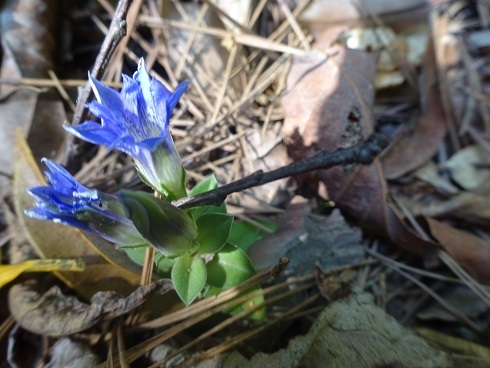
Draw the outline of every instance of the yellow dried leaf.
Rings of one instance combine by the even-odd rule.
[[[0,288],[12,281],[24,272],[45,272],[60,271],[81,272],[85,270],[85,263],[83,259],[37,259],[31,260],[19,264],[11,265],[0,265]]]

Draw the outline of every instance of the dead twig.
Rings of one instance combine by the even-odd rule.
[[[220,205],[226,198],[230,194],[238,192],[284,178],[303,174],[318,169],[324,169],[343,164],[371,164],[379,153],[390,143],[384,135],[374,134],[366,140],[348,148],[339,149],[332,152],[323,150],[311,157],[278,169],[265,173],[260,170],[244,178],[207,192],[190,197],[181,198],[172,202],[173,205],[182,208],[187,208],[205,205]]]

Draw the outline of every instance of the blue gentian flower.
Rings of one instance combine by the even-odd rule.
[[[33,218],[52,221],[92,232],[111,242],[124,246],[147,244],[132,222],[127,216],[124,204],[117,196],[104,193],[94,189],[89,189],[81,184],[62,167],[53,161],[42,159],[49,169],[46,174],[51,185],[31,188],[27,191],[37,199],[36,207],[26,211],[26,215]]]
[[[116,148],[132,156],[135,161],[137,170],[143,181],[170,200],[186,197],[185,182],[185,173],[178,153],[169,130],[169,119],[173,110],[188,86],[188,82],[180,83],[173,94],[164,85],[154,78],[150,79],[143,59],[140,59],[137,71],[132,78],[123,74],[123,86],[120,93],[104,85],[89,75],[90,80],[96,99],[87,105],[91,112],[101,119],[101,124],[93,121],[88,121],[80,125],[72,127],[65,127],[69,132],[86,141],[99,145],[106,146],[110,149]]]

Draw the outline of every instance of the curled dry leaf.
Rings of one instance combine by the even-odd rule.
[[[433,237],[438,240],[445,250],[476,279],[482,282],[490,283],[490,243],[479,238],[471,234],[430,218],[424,218],[424,219]]]
[[[102,319],[109,320],[127,313],[139,306],[154,292],[165,293],[174,288],[170,279],[163,279],[146,286],[142,286],[126,297],[121,296],[114,292],[98,292],[92,298],[90,304],[80,302],[76,297],[63,295],[58,287],[53,287],[42,295],[33,289],[33,284],[28,282],[13,286],[9,292],[9,305],[11,314],[23,328],[34,333],[49,336],[59,336],[68,335],[82,331],[93,326]]]
[[[285,117],[284,127],[285,139],[290,154],[296,161],[310,156],[320,149],[325,148],[333,150],[350,146],[363,140],[373,132],[371,109],[374,97],[373,81],[376,68],[376,59],[374,55],[362,51],[339,48],[328,48],[328,44],[320,38],[312,52],[307,57],[294,57],[291,69],[287,78],[287,91],[281,101]],[[355,218],[366,227],[387,234],[393,243],[421,256],[425,256],[426,261],[435,261],[436,243],[423,240],[410,230],[407,226],[386,202],[386,184],[380,164],[376,160],[371,166],[351,165],[322,170],[310,175],[308,182],[325,183],[329,199],[333,200],[339,208]]]

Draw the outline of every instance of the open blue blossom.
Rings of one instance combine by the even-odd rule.
[[[36,207],[24,212],[30,217],[45,220],[49,220],[92,232],[111,242],[121,245],[129,245],[146,244],[145,240],[138,231],[131,220],[127,217],[125,207],[121,200],[116,196],[100,192],[94,189],[89,189],[76,181],[63,167],[52,161],[43,159],[49,170],[46,174],[51,185],[31,188],[28,192],[37,199]]]
[[[104,85],[89,75],[90,80],[96,99],[87,105],[91,112],[101,119],[101,124],[93,121],[88,121],[80,125],[72,127],[65,127],[69,132],[86,141],[96,144],[106,146],[110,149],[116,148],[134,157],[137,169],[142,179],[155,190],[171,200],[186,196],[185,183],[185,173],[178,153],[169,130],[169,119],[173,110],[188,86],[188,82],[180,83],[173,94],[164,85],[154,78],[150,78],[143,59],[140,59],[138,68],[133,77],[123,75],[123,86],[120,93]]]

